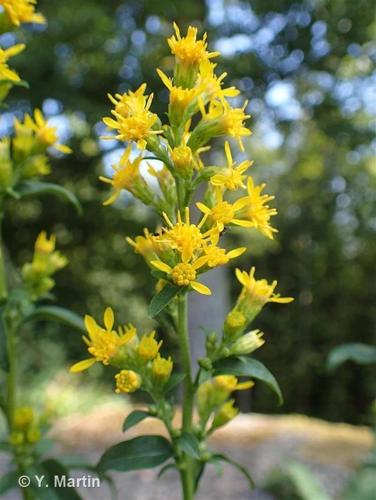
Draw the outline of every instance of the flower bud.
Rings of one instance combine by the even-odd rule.
[[[26,435],[26,439],[28,443],[33,444],[37,442],[41,439],[41,434],[40,429],[36,427],[33,427],[27,431]]]
[[[172,149],[171,155],[173,162],[178,174],[185,178],[189,179],[192,175],[194,166],[193,165],[193,156],[192,151],[190,147],[185,145],[181,145]]]
[[[263,333],[259,330],[254,330],[249,332],[241,337],[231,346],[230,351],[230,355],[242,355],[251,353],[263,345],[266,342],[262,339]]]
[[[152,365],[152,374],[155,381],[159,384],[163,384],[169,379],[173,367],[173,363],[170,357],[166,359],[161,357],[159,353],[154,359]]]
[[[140,341],[138,348],[138,354],[142,361],[146,362],[155,358],[161,346],[162,342],[161,340],[159,343],[154,339],[156,331],[153,331],[149,334],[143,335]]]
[[[117,374],[115,375],[116,385],[115,393],[129,393],[134,392],[141,387],[142,381],[141,377],[135,372],[131,370],[122,370]]]
[[[234,339],[238,338],[244,330],[246,326],[246,318],[241,312],[234,309],[227,316],[225,320],[224,329],[225,338],[226,337]]]
[[[15,410],[14,419],[14,424],[15,428],[19,429],[23,429],[29,426],[33,420],[34,418],[34,413],[32,408],[30,407],[20,407]]]

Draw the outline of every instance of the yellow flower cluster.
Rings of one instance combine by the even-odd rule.
[[[36,239],[33,259],[31,263],[26,263],[22,269],[22,274],[26,288],[34,301],[52,289],[55,283],[51,276],[66,265],[68,261],[61,253],[55,250],[56,238],[53,234],[48,240],[46,231],[42,231]]]
[[[145,390],[151,390],[158,391],[168,380],[172,371],[173,365],[171,358],[164,358],[159,354],[162,342],[155,339],[156,332],[152,331],[139,337],[136,328],[132,325],[119,326],[116,331],[114,327],[115,319],[113,310],[108,306],[104,313],[103,326],[99,325],[94,318],[88,315],[85,316],[85,325],[88,335],[83,337],[91,357],[77,363],[71,367],[70,371],[74,373],[84,371],[97,362],[107,365],[111,365],[122,370],[115,375],[116,392],[133,392],[142,387]]]
[[[70,153],[70,148],[62,144],[58,143],[58,138],[56,128],[48,124],[41,111],[36,108],[33,117],[26,113],[23,121],[16,119],[14,121],[14,132],[13,137],[5,137],[0,140],[0,194],[14,187],[21,181],[35,178],[49,174],[51,169],[47,152],[50,147],[62,153]]]
[[[233,418],[235,417],[238,411],[234,406],[234,400],[228,400],[232,392],[239,390],[245,390],[253,387],[254,383],[250,381],[239,383],[237,377],[230,375],[219,375],[211,379],[204,382],[199,386],[197,393],[197,402],[201,428],[205,430],[208,421],[213,415],[213,421],[209,432],[220,426],[224,425]]]
[[[40,14],[35,12],[36,0],[0,0],[0,6],[2,6],[4,10],[4,13],[9,23],[15,26],[19,26],[24,23],[29,23],[44,24],[45,20],[44,16]]]

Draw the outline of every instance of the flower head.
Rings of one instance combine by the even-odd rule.
[[[178,63],[187,66],[195,66],[202,62],[219,55],[219,52],[207,52],[207,34],[205,33],[202,40],[197,40],[197,28],[189,26],[186,36],[182,37],[179,28],[176,23],[173,24],[175,33],[167,40],[171,50],[172,54],[174,54]]]
[[[294,300],[292,297],[281,297],[280,294],[275,294],[274,291],[277,285],[277,281],[273,281],[270,285],[265,279],[258,280],[254,277],[255,269],[253,266],[249,273],[236,268],[236,277],[243,286],[242,290],[236,303],[235,307],[232,312],[240,312],[246,319],[246,324],[250,323],[261,310],[265,304],[269,302],[288,303]]]
[[[238,199],[234,204],[224,201],[220,196],[214,206],[210,208],[201,202],[196,203],[197,208],[206,215],[209,221],[217,227],[220,232],[223,231],[224,227],[228,225],[236,225],[244,227],[250,227],[252,222],[235,217],[237,212],[244,208],[248,201],[245,197]]]
[[[162,341],[158,342],[155,340],[155,336],[156,332],[152,331],[151,333],[143,335],[138,346],[138,354],[141,359],[145,362],[154,359],[158,353],[160,348],[162,344]]]
[[[135,372],[131,370],[122,370],[117,374],[115,375],[116,385],[115,393],[129,393],[134,392],[141,387],[142,381],[141,377]]]
[[[265,342],[262,337],[264,333],[259,330],[253,330],[242,336],[237,340],[233,343],[230,349],[232,355],[245,355],[251,353],[263,345]]]
[[[8,59],[18,54],[24,50],[25,46],[24,44],[18,44],[6,49],[0,48],[0,80],[8,80],[12,82],[16,82],[20,81],[20,77],[15,71],[10,69],[7,63]],[[0,1],[1,6],[1,0]]]
[[[229,422],[236,417],[239,412],[239,409],[235,407],[235,400],[231,399],[220,406],[217,412],[215,413],[212,425],[212,430],[225,425]]]
[[[45,18],[40,14],[35,12],[35,8],[36,0],[0,0],[0,4],[4,9],[10,20],[13,25],[18,26],[22,23],[30,23],[45,24]]]
[[[154,359],[152,365],[152,374],[157,383],[165,383],[169,378],[171,374],[173,367],[173,363],[170,356],[168,359],[161,357],[159,353]]]
[[[14,142],[18,144],[26,141],[30,142],[32,148],[32,141],[36,139],[38,150],[40,147],[44,150],[49,147],[52,147],[58,151],[67,154],[71,152],[71,150],[68,146],[58,143],[58,136],[56,127],[49,125],[42,113],[39,109],[35,109],[33,117],[26,113],[23,123],[15,119],[15,126],[16,136]]]
[[[216,187],[233,191],[240,188],[245,188],[244,180],[246,176],[244,174],[253,163],[250,161],[245,161],[241,162],[237,167],[233,161],[230,146],[226,140],[225,145],[225,151],[227,162],[227,167],[220,170],[220,173],[213,175],[210,179],[211,184]]]
[[[274,196],[267,195],[262,193],[266,185],[262,184],[256,187],[252,178],[248,176],[247,190],[248,188],[248,197],[249,203],[245,205],[241,213],[242,216],[251,222],[251,226],[257,229],[266,236],[271,239],[273,239],[273,233],[278,231],[270,225],[270,218],[277,214],[277,210],[269,207],[268,202],[274,199]]]
[[[119,353],[120,348],[130,342],[136,335],[136,329],[132,327],[124,330],[120,329],[117,333],[113,328],[114,324],[114,312],[109,306],[105,311],[104,316],[104,327],[98,325],[93,317],[85,315],[85,326],[88,333],[88,337],[83,337],[84,342],[88,345],[88,350],[92,357],[77,363],[71,367],[70,372],[79,372],[87,369],[92,366],[95,362],[101,362],[107,366]]]
[[[115,106],[111,112],[115,118],[107,117],[103,119],[104,123],[111,129],[115,129],[117,132],[116,138],[123,141],[134,141],[140,149],[144,149],[149,138],[154,135],[163,132],[154,128],[158,121],[158,116],[150,111],[150,107],[153,99],[153,93],[148,96],[144,95],[146,88],[146,84],[142,84],[135,92],[129,91],[123,94],[116,94],[114,97],[110,95],[108,97]],[[113,139],[113,137],[108,138]]]
[[[112,179],[102,176],[98,177],[101,181],[111,185],[113,188],[113,192],[108,199],[103,202],[103,205],[109,205],[115,202],[119,196],[122,190],[127,190],[132,193],[135,197],[139,198],[146,203],[150,203],[153,197],[148,186],[147,185],[140,172],[140,164],[142,160],[142,156],[138,156],[134,161],[130,160],[130,156],[132,151],[132,146],[128,145],[118,163],[112,166],[114,174]]]

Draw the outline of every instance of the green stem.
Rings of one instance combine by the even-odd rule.
[[[0,213],[0,303],[2,303],[7,297],[7,290],[6,281],[5,268],[3,251],[2,238],[2,227],[3,213]]]
[[[188,329],[187,300],[187,295],[183,294],[178,297],[178,333],[180,344],[181,359],[185,375],[184,384],[183,407],[183,426],[182,428],[184,432],[191,432],[192,426],[193,399],[194,389],[192,381],[190,344],[189,340]],[[193,472],[193,464],[191,458],[183,453],[181,472],[181,476],[184,500],[192,500],[194,495]]]

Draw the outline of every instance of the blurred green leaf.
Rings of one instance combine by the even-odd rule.
[[[27,316],[24,321],[26,322],[35,321],[54,321],[63,324],[81,332],[85,332],[85,328],[84,323],[82,317],[73,312],[61,307],[57,306],[39,306],[34,309],[32,313]]]
[[[1,478],[0,476],[0,495],[4,494],[11,489],[12,489],[18,486],[18,479],[19,475],[17,471],[10,471],[2,476]]]
[[[222,454],[214,454],[212,458],[220,460],[228,463],[238,469],[246,478],[247,479],[250,486],[250,490],[254,488],[255,484],[250,474],[246,468],[242,465],[233,460],[226,455]]]
[[[342,364],[348,361],[352,361],[356,363],[364,365],[376,363],[376,347],[370,345],[359,343],[349,343],[338,346],[331,351],[328,357],[327,364],[328,369],[332,371]]]
[[[164,387],[164,392],[167,393],[169,392],[182,382],[186,377],[186,374],[178,373],[173,373]]]
[[[51,183],[35,181],[25,181],[15,186],[14,191],[22,197],[42,195],[54,195],[61,198],[69,203],[73,205],[79,215],[83,214],[82,213],[82,208],[80,203],[76,196],[71,192],[63,187],[59,185]]]
[[[9,370],[9,363],[8,354],[7,341],[5,327],[2,315],[2,311],[0,311],[0,369],[3,371],[7,373]]]

